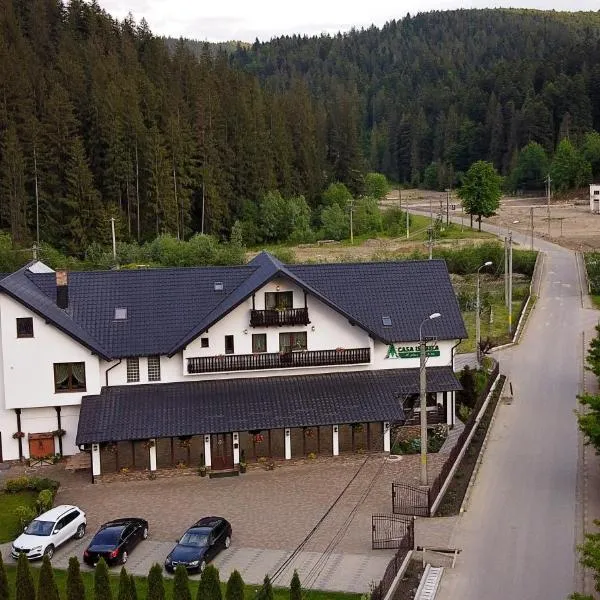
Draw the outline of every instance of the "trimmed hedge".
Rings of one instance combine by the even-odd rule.
[[[33,491],[40,492],[44,490],[51,490],[55,496],[61,482],[47,478],[21,476],[16,478],[8,479],[5,481],[4,488],[4,493],[15,493],[23,491]]]

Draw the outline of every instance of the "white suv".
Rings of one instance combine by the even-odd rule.
[[[12,544],[11,554],[13,558],[18,559],[20,553],[24,553],[29,560],[40,558],[46,555],[51,559],[56,548],[72,538],[80,539],[84,536],[86,527],[86,515],[80,508],[70,505],[60,505],[40,515],[28,524],[24,531]]]

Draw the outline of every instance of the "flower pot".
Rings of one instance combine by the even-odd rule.
[[[247,469],[247,465],[244,463],[239,463],[239,472],[242,473],[246,473]]]

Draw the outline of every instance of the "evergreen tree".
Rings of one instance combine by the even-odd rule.
[[[302,600],[302,594],[301,583],[298,575],[297,570],[294,570],[293,576],[291,580],[290,587],[290,600]]]
[[[196,600],[222,600],[222,595],[220,586],[219,571],[214,565],[210,564],[203,569],[198,588]]]
[[[25,554],[20,553],[17,563],[16,576],[16,581],[15,585],[16,591],[15,596],[16,600],[35,600],[36,596],[33,578],[31,572],[28,559],[26,558]]]
[[[244,600],[244,582],[238,570],[234,570],[231,574],[228,580],[226,588],[225,596],[225,600]]]
[[[123,565],[120,572],[119,582],[118,595],[118,600],[131,600],[131,595],[130,580],[125,567]]]
[[[151,568],[148,577],[148,587],[147,600],[165,600],[165,592],[162,568],[159,564],[154,564]]]
[[[4,563],[0,552],[0,600],[8,600],[10,596],[10,592],[9,587],[8,580]]]
[[[95,567],[94,576],[94,600],[112,600],[112,593],[110,584],[108,568],[106,562],[101,558]]]
[[[173,598],[179,600],[191,600],[191,595],[189,587],[188,575],[187,570],[182,564],[176,566],[173,587]],[[239,599],[243,600],[243,598]]]
[[[130,600],[137,600],[138,596],[137,595],[137,589],[135,579],[133,575],[129,575],[130,591]]]
[[[545,180],[548,173],[549,165],[548,159],[544,148],[536,142],[530,142],[519,152],[516,164],[510,176],[510,185],[513,190],[523,189],[530,190],[536,190],[543,189]]]
[[[50,560],[47,555],[44,555],[39,575],[38,581],[37,600],[60,600],[57,586],[55,581],[53,569]]]
[[[265,575],[264,579],[263,584],[257,595],[257,600],[273,600],[273,590],[271,582],[269,576]]]
[[[85,600],[85,588],[81,574],[79,560],[75,557],[70,557],[67,574],[66,595],[66,600]]]

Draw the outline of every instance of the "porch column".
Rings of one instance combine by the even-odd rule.
[[[209,435],[205,435],[204,438],[204,446],[205,462],[205,466],[208,468],[212,467],[211,466],[211,436]]]
[[[383,422],[383,448],[384,452],[390,452],[391,446],[391,431],[389,422]]]
[[[93,477],[101,475],[100,444],[92,444],[92,475]]]
[[[285,452],[285,459],[287,460],[291,459],[292,454],[291,453],[291,429],[289,428],[285,428],[284,434]]]
[[[239,433],[237,432],[233,432],[233,458],[234,466],[239,464],[240,460],[239,437]]]
[[[455,423],[455,393],[455,391],[447,392],[447,410],[446,421],[448,425],[453,426]]]
[[[333,425],[332,430],[333,434],[332,432],[333,437],[332,439],[333,453],[334,457],[339,455],[339,426],[337,425]]]
[[[157,458],[156,439],[152,438],[151,440],[150,438],[149,457],[150,471],[156,471],[157,467]]]

